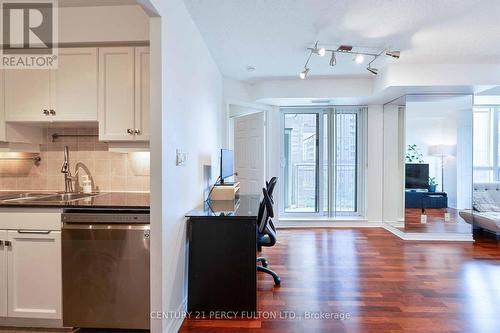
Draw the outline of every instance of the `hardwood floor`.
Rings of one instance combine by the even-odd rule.
[[[455,233],[472,234],[472,226],[466,222],[459,216],[459,212],[455,209],[451,208],[443,209],[426,209],[427,223],[423,224],[420,223],[421,209],[411,209],[407,208],[405,211],[405,227],[401,229],[407,232],[424,233]],[[450,222],[445,222],[444,217],[445,212],[450,212]]]
[[[382,228],[359,228],[355,229],[330,229],[278,230],[278,242],[275,247],[264,249],[263,255],[269,259],[271,268],[280,274],[282,281],[281,287],[274,287],[272,277],[262,273],[258,273],[258,307],[261,317],[257,319],[209,320],[187,319],[180,332],[336,332],[385,332],[440,332],[495,333],[499,331],[500,305],[500,247],[498,242],[466,243],[409,242],[403,241]],[[303,318],[306,311],[315,315],[336,313],[350,316],[345,320]],[[294,319],[279,319],[286,314],[295,315]],[[275,314],[278,318],[264,318]]]

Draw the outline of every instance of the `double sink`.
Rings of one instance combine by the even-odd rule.
[[[9,203],[20,202],[27,203],[31,202],[36,203],[65,203],[77,200],[94,197],[100,195],[97,193],[89,193],[91,194],[83,193],[48,193],[26,192],[21,193],[17,193],[3,196],[0,196],[0,203]]]

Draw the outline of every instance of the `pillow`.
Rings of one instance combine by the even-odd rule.
[[[489,192],[490,191],[477,191],[479,192],[474,192],[473,199],[473,207],[476,211],[483,212],[500,212],[500,206],[491,196]]]

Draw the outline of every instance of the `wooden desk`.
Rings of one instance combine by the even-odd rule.
[[[237,201],[210,201],[186,214],[188,218],[189,258],[188,271],[188,311],[203,312],[207,315],[211,311],[237,311],[241,316],[241,312],[256,312],[256,228],[260,197],[256,195],[241,195]]]

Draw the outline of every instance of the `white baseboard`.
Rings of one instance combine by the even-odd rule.
[[[398,237],[404,240],[411,241],[447,241],[474,242],[473,236],[472,234],[454,233],[429,233],[407,232],[401,230],[389,223],[384,223],[383,226],[385,229]]]
[[[184,319],[181,315],[179,318],[176,318],[170,322],[170,324],[166,327],[165,332],[170,333],[177,333],[180,329],[183,323]],[[176,313],[181,313],[186,311],[187,307],[187,297],[185,297],[181,303],[179,305],[176,311]]]
[[[316,219],[280,219],[276,225],[277,229],[292,228],[324,228],[347,227],[381,227],[381,223],[360,218],[361,219],[351,219],[353,218],[345,219]]]

